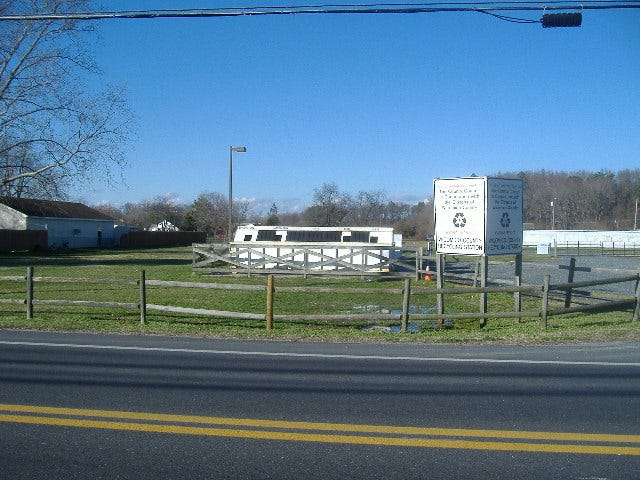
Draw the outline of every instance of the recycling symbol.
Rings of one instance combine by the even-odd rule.
[[[456,213],[453,219],[453,223],[455,227],[462,228],[466,225],[466,219],[463,213]]]
[[[510,224],[510,220],[509,216],[507,212],[503,213],[501,218],[500,223],[503,228],[508,228]]]

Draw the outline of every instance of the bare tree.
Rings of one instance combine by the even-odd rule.
[[[168,221],[175,226],[181,229],[185,229],[184,225],[187,211],[187,207],[183,204],[178,202],[169,195],[161,195],[149,200],[144,200],[137,202],[128,202],[120,209],[108,205],[95,207],[100,211],[112,215],[116,220],[129,226],[134,226],[145,229],[151,227],[164,221]]]
[[[160,223],[166,220],[178,228],[182,228],[183,222],[187,209],[186,205],[183,204],[173,198],[169,195],[160,195],[162,196],[157,196],[151,201],[144,202],[148,213],[150,222],[148,226]]]
[[[611,215],[615,205],[618,203],[618,189],[615,183],[615,174],[606,170],[602,170],[592,174],[585,174],[586,179],[584,182],[584,208],[581,216],[585,219],[593,221],[597,226],[604,221],[613,220]]]
[[[123,148],[129,137],[132,120],[124,100],[124,90],[113,89],[91,93],[87,80],[98,71],[84,47],[84,42],[89,31],[72,20],[51,20],[29,21],[6,20],[0,22],[0,195],[16,196],[60,197],[71,184],[99,179],[105,181],[110,180],[113,167],[123,165],[124,159]],[[90,2],[82,0],[0,0],[0,14],[48,14],[90,10]]]
[[[200,194],[191,206],[187,214],[189,230],[205,231],[209,234],[218,235],[222,235],[228,229],[228,203],[225,196],[217,192],[206,192]]]
[[[100,203],[95,205],[91,205],[91,209],[92,208],[114,219],[116,224],[125,224],[123,209],[113,204],[109,203]]]
[[[356,196],[350,209],[348,217],[348,221],[351,225],[358,226],[381,226],[385,219],[385,213],[386,193],[382,190],[376,190],[374,191],[360,191]]]
[[[305,216],[310,224],[314,226],[340,226],[347,215],[352,204],[352,198],[346,193],[340,192],[338,187],[335,183],[325,184],[318,188],[314,189],[314,196],[313,203],[305,212]]]
[[[408,219],[411,215],[411,207],[409,204],[390,201],[386,204],[385,209],[385,224],[388,226],[397,222],[402,221]]]
[[[616,181],[619,201],[614,211],[615,218],[620,219],[620,229],[630,229],[637,228],[638,222],[637,206],[640,199],[640,170],[630,170],[626,169],[617,173],[616,177]]]

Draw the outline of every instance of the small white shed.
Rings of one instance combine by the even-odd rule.
[[[0,197],[0,229],[13,230],[48,230],[48,248],[68,248],[109,247],[114,245],[114,229],[115,221],[107,215],[80,203],[18,198]]]

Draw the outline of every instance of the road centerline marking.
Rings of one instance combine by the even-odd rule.
[[[63,427],[87,428],[139,432],[270,440],[411,447],[533,452],[640,456],[640,435],[558,432],[515,431],[425,427],[370,425],[309,422],[201,416],[39,406],[0,404],[0,422]]]

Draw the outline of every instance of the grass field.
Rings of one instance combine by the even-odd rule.
[[[640,322],[631,322],[632,311],[565,315],[550,317],[546,331],[541,330],[538,318],[510,319],[489,319],[486,327],[479,329],[479,320],[457,319],[446,322],[449,328],[442,328],[433,320],[410,320],[411,332],[388,331],[388,327],[398,326],[398,322],[373,321],[310,321],[292,320],[276,322],[274,330],[266,331],[264,321],[225,319],[183,314],[149,311],[146,324],[141,324],[138,309],[36,305],[33,319],[27,321],[24,304],[0,302],[0,328],[180,335],[219,337],[355,342],[476,343],[530,344],[640,339]],[[0,254],[0,276],[25,276],[27,266],[34,266],[36,276],[138,280],[141,270],[145,270],[147,280],[224,283],[265,285],[266,277],[237,275],[209,276],[191,272],[191,247],[140,250],[95,250]],[[296,278],[280,276],[275,279],[277,286],[311,286],[380,289],[380,293],[276,293],[274,308],[276,314],[300,315],[321,313],[329,315],[392,312],[401,311],[402,295],[386,292],[389,288],[402,289],[403,280],[376,279]],[[196,308],[265,314],[266,293],[256,292],[166,287],[148,287],[147,303]],[[35,299],[51,299],[138,303],[138,286],[113,283],[94,283],[89,280],[80,283],[36,282]],[[428,292],[411,296],[412,311],[432,312],[437,302],[433,282],[414,282],[412,286],[426,288]],[[478,293],[446,297],[446,312],[478,312]],[[25,281],[0,281],[0,299],[20,299],[25,297]],[[489,311],[513,311],[513,298],[510,294],[489,294]],[[539,310],[540,299],[524,297],[523,310]]]

